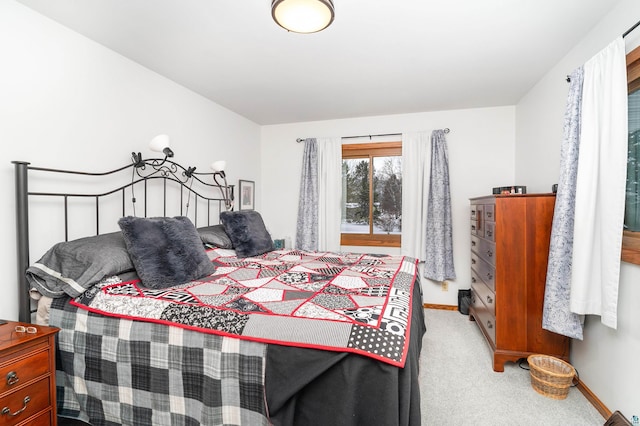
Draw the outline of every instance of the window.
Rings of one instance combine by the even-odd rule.
[[[628,104],[628,148],[626,197],[622,252],[622,260],[631,263],[640,264],[640,46],[627,55]]]
[[[354,246],[375,246],[400,247],[401,237],[402,190],[402,142],[383,142],[385,143],[347,144],[342,146],[342,180],[343,184],[341,232],[341,245]]]

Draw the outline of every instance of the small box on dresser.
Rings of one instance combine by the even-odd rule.
[[[0,326],[0,426],[25,426],[56,425],[55,362],[55,335],[59,330],[53,327],[47,327],[10,321]],[[35,333],[26,331],[22,332],[15,331],[17,327],[35,327]]]
[[[535,353],[551,355],[569,361],[569,339],[541,328],[549,244],[555,199],[555,194],[512,195],[493,195],[471,199],[471,288],[472,300],[469,312],[469,318],[476,321],[492,352],[494,371],[504,371],[504,363],[508,361],[514,362]]]

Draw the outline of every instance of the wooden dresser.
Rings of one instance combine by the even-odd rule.
[[[470,320],[475,320],[488,343],[493,355],[493,371],[504,371],[504,363],[524,358],[533,353],[552,355],[569,361],[569,339],[541,328],[549,244],[555,198],[554,194],[527,194],[523,195],[495,195],[471,199],[471,276],[472,302],[469,310]]]
[[[0,326],[0,426],[11,426],[16,425],[25,426],[56,425],[55,372],[55,347],[54,340],[57,328],[14,322],[9,322]],[[35,327],[36,333],[14,331],[16,326],[29,327]]]

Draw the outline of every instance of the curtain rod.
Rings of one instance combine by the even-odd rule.
[[[622,34],[623,39],[624,38],[632,32],[639,26],[640,26],[640,21],[638,21],[626,31]],[[566,81],[569,82],[571,81],[570,77],[568,74],[566,77]]]
[[[625,32],[623,33],[622,37],[624,38],[634,30],[640,25],[640,21],[638,21],[630,28]]]
[[[371,138],[375,137],[392,136],[402,135],[402,133],[389,133],[385,134],[364,135],[352,136],[345,136],[341,138],[344,139],[359,138],[368,137],[371,141]],[[304,142],[305,138],[297,138],[296,141],[297,143]],[[450,130],[449,128],[446,128],[443,130],[445,134],[449,134]]]

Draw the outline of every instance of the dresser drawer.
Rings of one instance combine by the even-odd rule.
[[[472,283],[472,288],[475,292],[477,297],[482,301],[490,314],[495,317],[495,293],[488,288],[483,282]]]
[[[49,372],[49,350],[41,350],[40,352],[28,357],[17,357],[11,362],[0,365],[0,394],[13,389]]]
[[[484,225],[484,238],[485,238],[491,241],[495,242],[495,222],[490,222],[486,221]]]
[[[481,278],[478,275],[476,271],[472,268],[471,271],[471,283],[481,283],[483,282]]]
[[[496,332],[495,327],[496,323],[494,314],[493,316],[472,287],[472,298],[471,305],[473,310],[474,318],[478,324],[484,331],[486,335],[491,341],[492,345],[495,347],[496,341]]]
[[[49,395],[50,383],[51,378],[48,376],[28,386],[16,390],[4,395],[0,399],[0,426],[10,426],[15,425],[38,413],[43,410],[50,409],[52,402]]]
[[[484,217],[485,221],[491,222],[495,222],[496,221],[495,216],[495,205],[491,204],[486,204],[488,205],[484,205]]]
[[[482,227],[481,226],[481,221],[473,221],[473,219],[470,223],[470,231],[471,235],[473,235],[483,237],[484,235],[484,231]]]
[[[495,268],[481,258],[476,253],[472,252],[471,255],[471,268],[476,272],[478,277],[493,291],[495,291]]]
[[[471,249],[472,251],[477,253],[479,249],[480,245],[479,242],[481,240],[477,236],[472,234],[471,237]]]
[[[495,243],[484,239],[478,239],[477,245],[476,252],[481,258],[491,265],[495,267]]]

